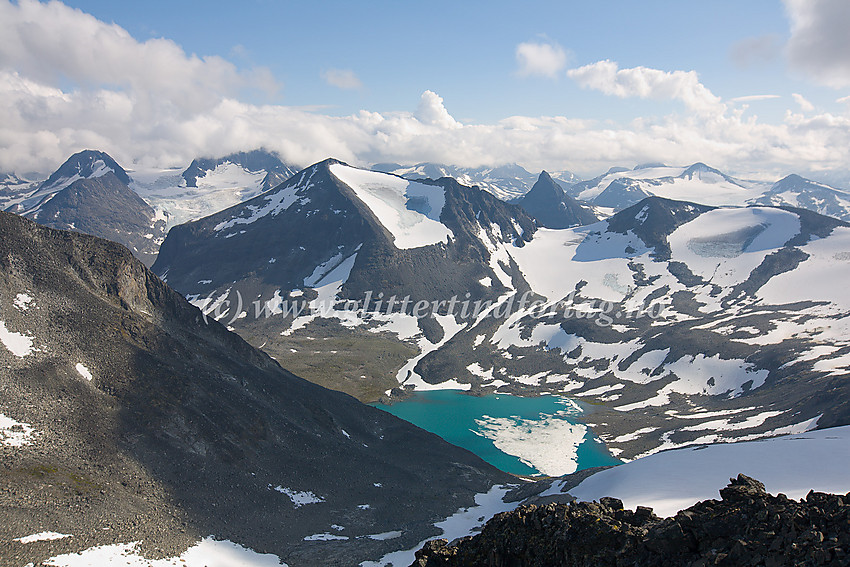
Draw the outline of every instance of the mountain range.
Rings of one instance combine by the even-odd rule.
[[[627,467],[679,452],[744,446],[742,442],[802,433],[850,424],[847,377],[850,366],[850,306],[842,287],[850,271],[848,193],[792,174],[775,183],[740,180],[700,163],[683,168],[650,163],[630,170],[618,167],[592,180],[563,183],[556,174],[525,175],[515,167],[477,170],[481,183],[461,183],[443,166],[380,164],[367,171],[330,158],[294,173],[275,156],[258,151],[195,161],[186,170],[125,171],[102,151],[77,153],[44,182],[4,176],[3,205],[39,223],[77,232],[54,231],[10,214],[0,214],[0,356],[6,369],[0,421],[5,487],[0,493],[12,515],[3,542],[40,530],[75,536],[0,547],[0,554],[15,561],[110,543],[144,540],[144,553],[173,557],[212,534],[298,564],[346,565],[410,548],[439,531],[438,522],[512,479],[472,455],[357,401],[399,401],[419,390],[452,388],[477,394],[569,396],[583,415],[567,437],[547,437],[561,459],[576,464],[578,439],[594,433]],[[493,443],[521,456],[532,439],[525,423],[491,422]],[[123,243],[152,267],[150,272],[120,246],[78,232],[87,232]],[[532,496],[562,497],[567,477]],[[609,472],[590,476],[613,493]]]
[[[198,305],[283,362],[288,361],[310,378],[368,400],[416,388],[453,387],[481,392],[566,394],[599,405],[584,419],[616,455],[627,459],[698,441],[726,441],[802,431],[810,427],[843,424],[849,419],[844,377],[850,351],[843,325],[850,310],[839,285],[845,277],[848,224],[804,209],[773,207],[715,207],[651,197],[596,224],[560,230],[540,228],[520,209],[445,179],[421,183],[327,161],[299,173],[289,183],[246,203],[171,231],[153,269]],[[415,314],[411,310],[420,299],[438,308]],[[374,302],[377,296],[397,299],[393,310]],[[814,282],[801,297],[800,282]],[[376,357],[382,362],[377,369],[367,363]],[[461,313],[465,298],[470,312]]]
[[[396,163],[381,163],[371,166],[372,170],[396,175],[415,180],[424,178],[437,179],[444,177],[450,177],[467,186],[476,186],[494,195],[500,199],[508,201],[519,198],[531,189],[538,177],[517,164],[507,164],[495,167],[484,167],[472,168],[425,162],[410,166],[401,165]],[[553,176],[559,183],[570,185],[579,181],[579,177],[568,171],[553,172]]]

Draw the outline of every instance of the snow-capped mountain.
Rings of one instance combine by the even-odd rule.
[[[514,284],[515,268],[499,251],[503,245],[528,239],[535,229],[534,221],[517,206],[506,204],[486,192],[463,186],[451,179],[416,182],[392,175],[353,168],[332,159],[303,170],[284,184],[249,201],[203,219],[172,228],[153,269],[172,286],[207,308],[218,306],[238,291],[245,305],[230,308],[236,318],[231,324],[282,361],[285,355],[291,367],[309,377],[372,401],[398,384],[393,373],[416,355],[416,345],[435,345],[455,331],[455,322],[445,315],[447,298],[474,301],[494,300]],[[324,318],[312,316],[286,316],[288,306],[307,301],[333,309],[332,300],[337,297],[370,303],[365,312],[397,300],[389,314],[350,313],[353,322],[330,323]],[[337,376],[328,376],[313,348],[296,357],[294,342],[317,333],[324,334],[324,363],[345,367],[349,358],[352,366]],[[406,311],[417,302],[440,302],[437,317],[414,318],[398,305],[407,297]],[[356,349],[341,346],[356,329]],[[302,331],[294,337],[279,334],[290,327]]]
[[[184,180],[187,187],[199,187],[198,181],[210,174],[214,174],[220,166],[239,166],[246,172],[255,174],[264,173],[261,190],[266,191],[286,180],[297,172],[297,170],[283,163],[278,156],[264,150],[254,150],[249,152],[240,152],[216,159],[208,158],[195,159],[182,174]]]
[[[404,177],[410,179],[417,179],[428,178],[436,180],[442,177],[452,177],[462,184],[468,186],[477,186],[503,200],[510,201],[520,197],[531,189],[537,179],[536,175],[515,164],[511,164],[495,167],[486,167],[472,168],[430,163],[422,163],[411,166],[405,166],[393,163],[383,163],[374,165],[371,169]],[[580,181],[578,177],[567,170],[551,174],[557,181],[563,184],[570,184]]]
[[[794,175],[789,175],[771,186],[769,190],[757,198],[752,200],[752,204],[781,206],[788,205],[814,211],[827,216],[850,220],[850,193]]]
[[[181,556],[187,548],[217,540],[222,548],[216,564],[236,565],[237,543],[263,552],[264,565],[278,564],[281,557],[294,566],[354,565],[400,549],[408,549],[439,531],[433,523],[475,503],[475,495],[500,490],[493,484],[510,479],[475,456],[386,413],[300,379],[199,312],[117,244],[83,234],[53,230],[12,214],[0,212],[0,413],[0,489],[3,495],[3,520],[0,525],[0,564],[41,564],[49,558],[98,546],[137,547],[146,557]],[[100,547],[88,564],[103,565],[111,547]]]
[[[165,235],[165,223],[147,203],[127,186],[130,179],[126,171],[104,152],[88,150],[73,155],[43,182],[8,209],[50,227],[67,230],[74,230],[102,237],[125,245],[139,258],[148,265],[152,264]]]
[[[133,182],[130,186],[166,219],[168,228],[206,216],[252,198],[285,181],[297,171],[293,168],[283,163],[277,155],[264,150],[255,150],[247,152],[241,152],[218,158],[197,158],[184,170],[138,170],[132,172]]]
[[[549,228],[558,229],[590,224],[599,220],[593,208],[567,195],[563,189],[547,172],[543,171],[529,192],[513,202],[520,206],[537,221],[539,226]]]
[[[597,206],[617,211],[630,206],[649,196],[656,196],[714,206],[766,205],[799,207],[844,220],[850,221],[850,193],[824,184],[805,179],[797,175],[790,175],[775,183],[737,179],[702,163],[697,163],[687,167],[672,167],[661,164],[649,164],[630,170],[623,168],[612,168],[607,173],[587,181],[583,181],[564,187],[569,195]]]
[[[652,197],[593,225],[561,230],[536,228],[521,210],[447,180],[421,184],[328,161],[300,173],[285,186],[231,210],[172,230],[154,269],[195,302],[282,361],[307,369],[306,376],[370,400],[390,388],[455,388],[512,393],[561,393],[600,404],[584,419],[619,457],[628,459],[694,442],[719,442],[796,432],[850,421],[846,375],[850,366],[850,307],[840,285],[849,275],[850,224],[801,209],[769,207],[716,207]],[[419,300],[443,302],[414,316],[412,305]],[[690,183],[689,175],[716,178],[717,173],[682,170],[677,178]],[[723,188],[735,190],[731,182],[720,177]]]
[[[36,184],[30,184],[14,175],[7,175],[5,179],[15,182],[11,186],[4,182],[4,189],[14,186],[18,194],[13,198],[7,193],[4,200],[4,210],[21,214],[34,212],[39,206],[48,201],[56,194],[77,181],[81,180],[97,178],[112,172],[123,184],[129,184],[130,180],[125,170],[120,166],[106,153],[94,150],[84,150],[71,156],[45,180]],[[29,184],[29,191],[21,191]]]
[[[673,167],[662,164],[645,164],[630,170],[622,168],[611,168],[607,173],[590,180],[577,183],[565,188],[569,194],[576,198],[598,206],[621,210],[651,195],[715,206],[742,205],[763,192],[768,186],[763,183],[738,180],[702,163],[697,163],[687,167]]]

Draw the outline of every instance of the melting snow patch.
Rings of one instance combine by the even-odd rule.
[[[445,520],[434,524],[437,528],[441,529],[443,533],[435,537],[443,538],[449,541],[470,535],[476,531],[490,518],[499,513],[512,510],[517,507],[519,503],[504,503],[503,498],[507,492],[516,486],[494,486],[486,493],[480,493],[475,496],[475,506],[468,508],[462,508]],[[415,553],[429,540],[435,538],[428,538],[409,550],[390,553],[377,561],[366,561],[361,563],[359,567],[381,567],[409,565],[415,561]]]
[[[314,534],[303,538],[304,541],[323,541],[346,540],[350,538],[346,536],[342,536],[334,534],[326,533],[322,533],[320,534]]]
[[[84,378],[90,381],[94,378],[92,374],[82,363],[77,363],[75,367],[77,372]]]
[[[18,293],[14,301],[14,306],[21,311],[26,311],[29,307],[29,303],[34,299],[26,293]]]
[[[61,539],[69,537],[73,537],[69,534],[63,534],[55,532],[41,532],[27,536],[13,539],[23,544],[27,544],[40,541],[47,541]]]
[[[380,541],[384,541],[388,540],[395,539],[402,536],[404,532],[396,530],[397,531],[391,531],[378,534],[366,535],[370,539]]]
[[[35,430],[30,424],[19,422],[0,413],[0,445],[19,447],[31,443]]]
[[[32,353],[33,349],[33,338],[23,334],[10,331],[7,329],[4,321],[0,321],[0,341],[11,353],[17,357],[22,358]]]
[[[325,501],[325,499],[316,495],[310,491],[304,491],[300,492],[279,486],[277,486],[272,489],[288,496],[297,509],[298,508],[307,504],[321,503]]]
[[[277,567],[286,566],[277,556],[270,554],[261,554],[230,541],[217,541],[209,537],[199,542],[178,557],[158,560],[145,559],[138,551],[138,542],[93,547],[79,553],[61,555],[48,560],[43,564],[59,567],[171,567],[178,565],[186,567]]]

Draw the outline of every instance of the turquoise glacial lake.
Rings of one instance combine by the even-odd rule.
[[[469,395],[457,390],[437,390],[416,393],[411,398],[388,405],[373,404],[377,407],[438,435],[449,442],[467,449],[503,471],[526,476],[542,475],[557,476],[596,466],[615,465],[621,463],[609,453],[602,442],[579,419],[583,411],[576,403],[568,398],[550,395],[535,397],[521,397],[499,394],[478,397]]]

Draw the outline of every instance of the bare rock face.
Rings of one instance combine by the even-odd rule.
[[[850,495],[845,496],[811,492],[799,502],[766,493],[761,482],[741,474],[720,491],[722,499],[702,501],[670,518],[657,518],[649,508],[638,507],[636,511],[624,510],[621,500],[603,497],[600,501],[525,507],[498,515],[488,522],[480,534],[451,543],[441,540],[429,541],[416,555],[416,562],[410,567],[465,566],[509,567],[602,566],[648,565],[657,566],[722,565],[731,566],[849,565],[850,558]]]

